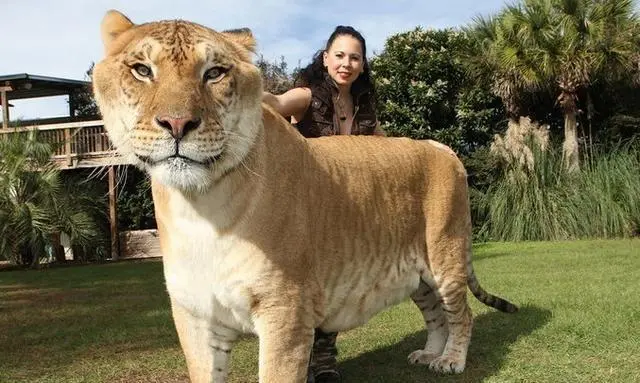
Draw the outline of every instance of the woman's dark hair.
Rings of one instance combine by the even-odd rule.
[[[343,26],[341,25],[336,27],[326,43],[325,49],[317,51],[313,57],[312,62],[300,71],[297,76],[295,82],[295,86],[303,86],[307,87],[313,85],[319,84],[326,81],[327,70],[324,65],[323,60],[323,53],[329,49],[337,37],[345,35],[350,36],[358,40],[361,44],[363,57],[363,71],[354,82],[351,89],[352,94],[360,92],[369,92],[373,97],[374,85],[370,76],[370,71],[369,64],[366,57],[366,43],[362,34],[350,26]]]

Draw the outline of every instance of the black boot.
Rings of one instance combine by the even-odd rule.
[[[307,383],[341,383],[341,377],[337,369],[337,351],[336,342],[338,333],[326,333],[316,328],[310,365],[310,369],[313,379]]]

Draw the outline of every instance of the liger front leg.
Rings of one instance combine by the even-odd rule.
[[[191,383],[226,383],[228,372],[228,363],[233,344],[238,335],[235,331],[225,327],[213,324],[206,320],[194,316],[178,304],[172,301],[172,311],[181,346],[185,356]]]
[[[258,313],[255,322],[259,340],[259,383],[306,383],[309,360],[313,342],[314,330],[312,324],[299,315],[299,310],[287,309]]]

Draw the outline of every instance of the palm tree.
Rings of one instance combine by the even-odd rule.
[[[471,42],[471,50],[466,57],[468,74],[476,78],[481,83],[486,83],[490,84],[491,91],[502,100],[508,119],[512,122],[516,122],[521,114],[523,107],[521,97],[524,91],[518,80],[519,73],[516,69],[516,65],[504,65],[500,57],[502,53],[506,51],[505,46],[507,45],[506,34],[503,28],[503,24],[499,23],[499,17],[486,17],[478,16],[474,21],[472,28],[465,29]]]
[[[579,153],[577,135],[578,93],[584,90],[590,103],[589,88],[598,81],[616,81],[634,71],[634,60],[638,47],[635,32],[637,24],[633,9],[633,0],[556,0],[557,33],[562,43],[557,65],[554,69],[549,71],[550,77],[557,82],[557,100],[565,115],[565,138],[563,149],[565,164],[569,170],[574,170],[578,167]]]
[[[518,4],[509,6],[495,19],[490,24],[484,19],[477,19],[471,31],[477,41],[484,37],[484,47],[478,50],[484,62],[488,62],[495,93],[502,98],[506,107],[518,98],[511,93],[529,93],[548,91],[553,93],[564,115],[564,134],[563,155],[566,169],[573,171],[579,168],[579,149],[577,131],[577,119],[579,112],[579,95],[584,93],[588,95],[590,86],[599,81],[614,81],[634,71],[638,48],[636,33],[638,23],[634,13],[632,0],[526,0]],[[493,38],[486,38],[489,24]]]
[[[93,197],[88,198],[81,188],[68,184],[63,181],[57,168],[50,160],[53,153],[51,146],[38,140],[37,131],[7,134],[0,140],[0,257],[21,264],[36,266],[41,258],[46,257],[47,249],[57,245],[56,237],[61,232],[68,233],[74,245],[85,246],[93,246],[100,242],[95,216],[97,212],[106,210]]]

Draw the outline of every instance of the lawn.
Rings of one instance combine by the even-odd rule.
[[[411,302],[407,301],[378,315],[364,327],[341,334],[339,338],[340,364],[346,382],[640,382],[640,240],[483,244],[475,246],[475,266],[481,282],[487,290],[506,297],[522,308],[518,314],[505,314],[486,308],[470,297],[476,318],[466,371],[455,377],[434,375],[423,366],[408,366],[405,356],[423,346],[426,335],[421,315]],[[158,260],[57,268],[34,271],[0,271],[0,382],[187,382],[186,368],[172,323],[162,275],[162,265]],[[257,341],[249,337],[240,341],[233,352],[231,382],[257,382]]]

